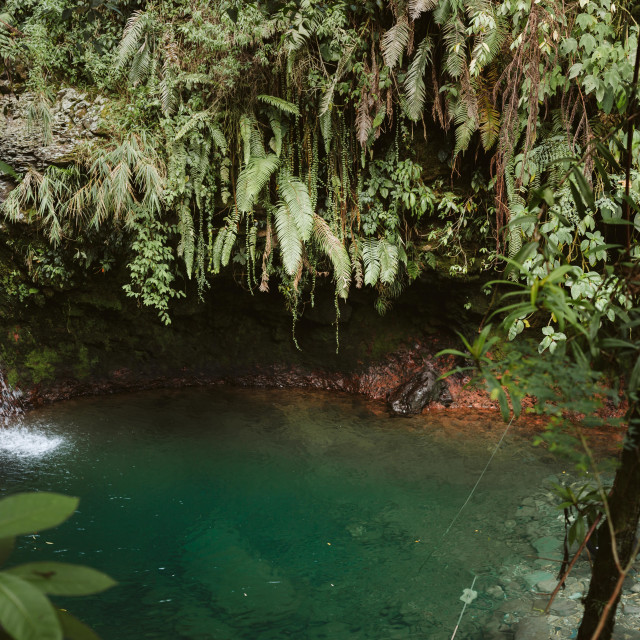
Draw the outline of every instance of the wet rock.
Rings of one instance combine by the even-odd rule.
[[[545,571],[536,571],[523,576],[524,581],[526,582],[529,588],[533,589],[539,583],[543,581],[549,580],[553,580],[554,576],[550,573]]]
[[[520,621],[515,634],[515,640],[548,640],[550,637],[550,629],[545,617],[532,617],[530,618],[526,618]]]
[[[557,598],[553,603],[550,608],[550,613],[558,616],[565,617],[573,614],[577,612],[580,608],[578,604],[575,601],[567,599],[561,599]]]
[[[639,606],[635,604],[625,604],[623,607],[623,611],[625,615],[627,615],[640,616],[640,606]]]
[[[447,406],[453,402],[446,383],[438,379],[439,374],[431,364],[427,364],[424,368],[409,380],[392,391],[389,397],[389,406],[394,413],[401,415],[419,414],[430,402],[437,401]]]
[[[494,585],[486,590],[486,593],[493,598],[498,599],[500,600],[504,598],[504,592],[502,588],[498,585]]]
[[[535,585],[536,590],[542,593],[552,593],[555,589],[557,585],[557,580],[553,579],[546,579],[548,580],[543,580],[539,582]]]
[[[532,545],[540,556],[554,558],[558,557],[562,546],[562,541],[551,536],[545,536],[533,541]]]

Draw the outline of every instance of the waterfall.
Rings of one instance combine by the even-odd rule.
[[[0,426],[6,426],[18,416],[22,414],[24,410],[23,405],[23,395],[21,391],[13,388],[9,385],[5,379],[4,374],[0,370]]]

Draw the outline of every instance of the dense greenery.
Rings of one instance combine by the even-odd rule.
[[[170,300],[196,289],[201,294],[214,274],[228,267],[251,289],[268,290],[274,277],[294,314],[302,293],[312,289],[318,276],[333,275],[336,297],[347,297],[352,285],[378,288],[380,312],[419,272],[437,267],[458,275],[496,266],[498,255],[514,255],[535,230],[531,223],[515,224],[542,178],[559,187],[561,197],[547,212],[546,227],[562,255],[576,265],[571,290],[584,298],[599,290],[608,241],[599,219],[621,216],[622,177],[612,173],[606,184],[592,175],[594,160],[588,155],[574,178],[559,185],[562,157],[583,154],[592,140],[606,135],[605,147],[618,159],[638,31],[627,4],[583,0],[561,6],[553,2],[356,2],[221,2],[105,0],[7,1],[1,10],[0,45],[6,75],[15,91],[23,83],[34,95],[28,114],[46,142],[50,139],[50,110],[57,86],[68,83],[110,96],[102,130],[110,132],[80,150],[71,164],[28,172],[4,204],[4,213],[13,223],[35,225],[43,234],[22,236],[10,248],[28,267],[3,277],[13,297],[36,296],[40,286],[66,287],[85,271],[128,264],[130,279],[124,289],[169,322]],[[596,178],[596,200],[587,209],[576,209],[571,198],[572,183],[583,173],[588,183]],[[536,276],[546,269],[539,259],[527,267]],[[521,317],[513,323],[512,335],[524,328]],[[637,180],[637,159],[631,174]]]

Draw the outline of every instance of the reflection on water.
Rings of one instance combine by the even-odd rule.
[[[483,423],[483,437],[469,438],[468,427],[442,438],[444,426],[425,417],[395,419],[374,413],[363,400],[331,394],[223,389],[166,391],[70,402],[28,416],[21,425],[0,433],[1,495],[24,490],[50,490],[81,496],[80,510],[70,521],[41,537],[23,539],[17,560],[52,559],[83,563],[105,570],[119,581],[119,587],[99,596],[58,602],[92,625],[105,640],[164,639],[241,640],[292,638],[449,638],[460,610],[459,596],[477,574],[478,600],[469,608],[458,638],[474,637],[492,603],[482,593],[493,584],[500,565],[530,551],[528,545],[509,534],[502,525],[534,484],[551,470],[528,447],[513,438],[497,455],[469,506],[443,542],[442,535],[470,491],[503,430]]]

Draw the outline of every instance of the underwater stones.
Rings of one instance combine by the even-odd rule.
[[[503,589],[499,585],[495,585],[490,587],[486,590],[487,595],[491,596],[492,598],[502,600],[505,596]]]
[[[528,617],[530,618],[525,618],[518,623],[515,635],[515,640],[548,640],[550,637],[551,631],[547,620],[543,617]]]
[[[558,553],[561,549],[562,545],[562,541],[552,536],[544,536],[533,541],[532,545],[540,556],[550,557],[551,556]]]
[[[550,580],[554,579],[554,575],[546,571],[539,570],[525,575],[522,577],[530,589],[535,588],[537,584],[543,581]]]
[[[552,593],[555,589],[557,585],[557,579],[550,579],[548,580],[543,580],[539,582],[534,586],[536,590],[542,593]]]
[[[445,382],[438,379],[439,375],[432,364],[427,363],[424,368],[410,379],[393,390],[389,396],[389,406],[394,413],[401,415],[408,415],[419,414],[430,402],[437,401],[447,406],[452,403],[452,398]]]

